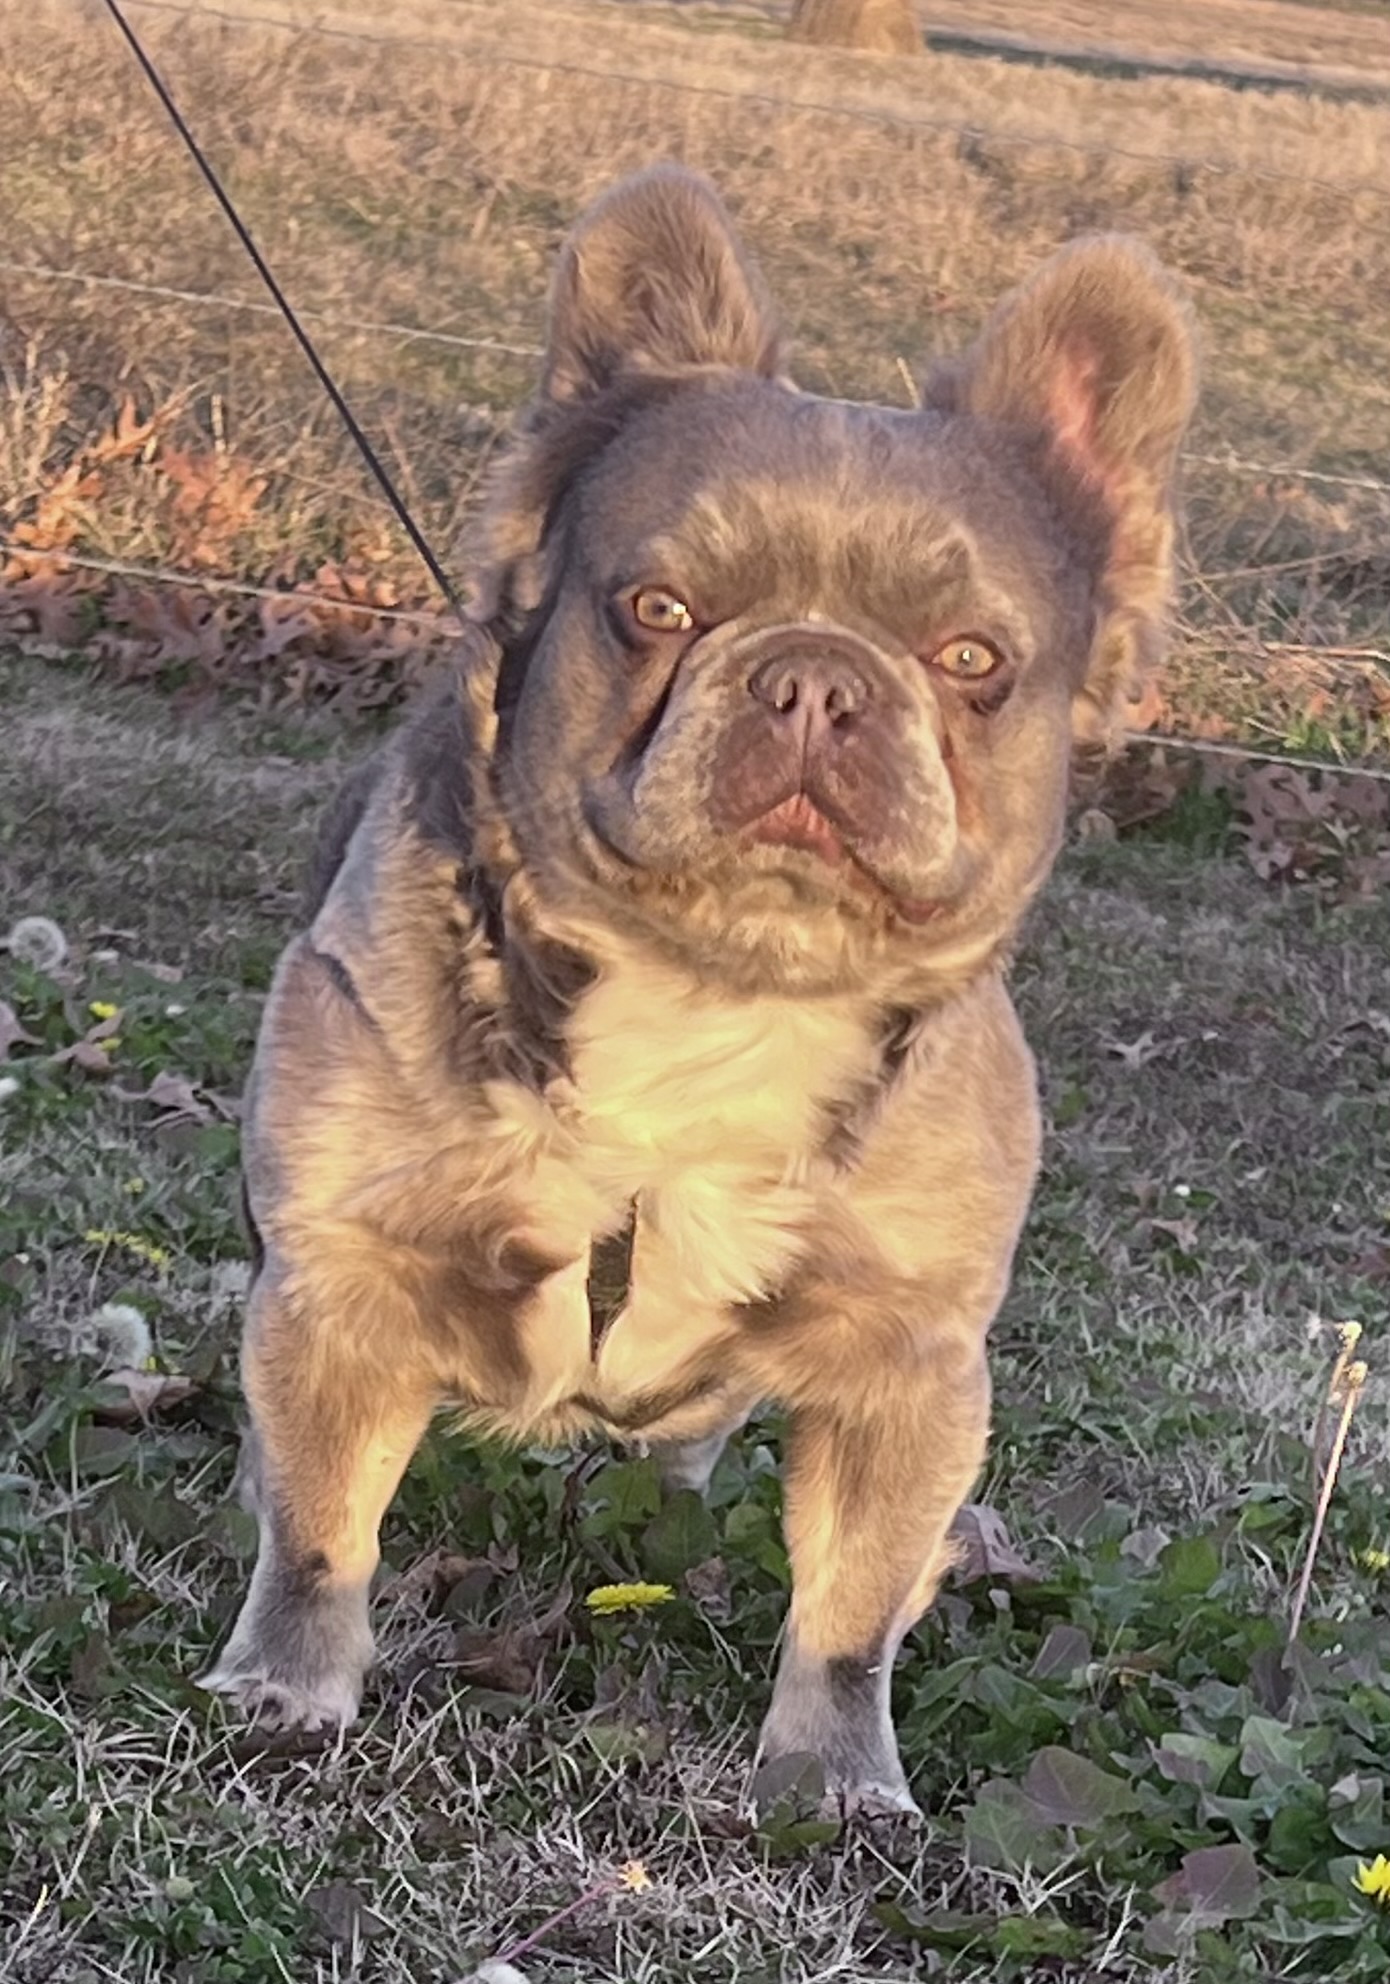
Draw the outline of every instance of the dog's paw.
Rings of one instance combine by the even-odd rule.
[[[826,1801],[833,1803],[838,1814],[873,1824],[922,1820],[924,1815],[904,1780],[896,1783],[875,1781],[830,1787]]]
[[[259,1728],[269,1733],[311,1733],[341,1730],[357,1718],[362,1686],[344,1675],[327,1676],[313,1682],[290,1680],[272,1674],[266,1666],[225,1656],[210,1670],[197,1678],[196,1685],[207,1692],[219,1694]]]

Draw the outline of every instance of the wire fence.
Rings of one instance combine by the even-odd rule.
[[[56,548],[42,548],[0,536],[0,555],[46,566],[82,570],[148,584],[170,585],[197,593],[261,599],[279,604],[298,603],[332,614],[369,617],[387,622],[413,624],[450,639],[457,631],[452,612],[441,607],[435,611],[390,607],[340,594],[332,594],[302,587],[272,586]],[[1266,751],[1248,745],[1151,730],[1125,730],[1122,735],[1129,743],[1254,764],[1264,764],[1357,778],[1390,787],[1390,770],[1349,760],[1321,758],[1289,751]],[[1357,652],[1357,659],[1390,665],[1390,657],[1368,648]]]
[[[56,268],[38,263],[0,259],[0,271],[41,281],[130,294],[166,301],[283,321],[276,305],[217,292],[195,291],[74,269]],[[300,317],[335,329],[534,361],[544,356],[540,344],[515,344],[491,338],[447,332],[409,323],[364,319],[297,305]],[[1184,457],[1188,463],[1263,482],[1291,482],[1348,489],[1390,498],[1390,480],[1247,458],[1233,451],[1219,455],[1189,451]],[[140,0],[140,4],[155,5],[158,0]]]
[[[974,123],[697,81],[667,73],[533,56],[456,37],[382,32],[261,12],[185,4],[180,0],[125,0],[133,9],[191,23],[205,23],[384,48],[395,47],[449,53],[472,66],[545,74],[587,83],[660,89],[674,94],[950,139],[963,146],[1071,154],[1093,160],[1113,159],[1185,175],[1208,174],[1316,190],[1342,200],[1390,197],[1390,182],[1332,179],[1204,154],[1137,149],[1034,132],[998,130]],[[25,569],[82,570],[139,583],[284,603],[414,625],[438,634],[445,616],[439,611],[393,607],[300,586],[265,585],[199,572],[0,538],[0,555],[29,562]],[[146,298],[155,302],[281,321],[276,304],[216,290],[192,289],[43,261],[0,258],[0,273],[36,282]],[[318,325],[359,335],[532,362],[542,355],[541,345],[305,306],[299,314]],[[1290,483],[1390,498],[1390,478],[1256,459],[1229,449],[1223,453],[1188,452],[1187,463],[1232,477],[1274,485]],[[1134,738],[1211,756],[1351,773],[1390,785],[1390,771],[1202,738],[1139,731]],[[1266,641],[1249,628],[1249,652],[1266,656],[1285,651],[1332,657],[1354,655],[1359,665],[1390,670],[1390,658],[1377,647],[1345,649]],[[456,0],[460,14],[483,17]]]
[[[1011,132],[963,121],[910,115],[891,110],[697,82],[662,71],[645,72],[524,54],[446,37],[369,31],[240,10],[182,4],[182,0],[128,0],[133,8],[189,20],[211,20],[234,26],[275,30],[296,36],[452,53],[472,64],[567,76],[586,81],[625,84],[764,108],[951,137],[961,141],[1014,148],[1062,151],[1085,157],[1111,158],[1178,171],[1245,177],[1298,188],[1325,191],[1339,198],[1366,195],[1382,200],[1390,199],[1390,185],[1370,180],[1338,181],[1298,172],[1198,154],[1145,151],[1039,133]]]

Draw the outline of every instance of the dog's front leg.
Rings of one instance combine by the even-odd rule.
[[[377,1563],[379,1524],[434,1408],[436,1391],[410,1350],[417,1337],[416,1317],[398,1293],[383,1287],[370,1315],[320,1312],[273,1294],[263,1280],[253,1297],[243,1357],[243,1379],[253,1419],[242,1457],[242,1497],[259,1519],[259,1550],[250,1590],[224,1652],[200,1685],[227,1695],[270,1727],[310,1729],[345,1724],[355,1718],[373,1647],[368,1611],[370,1582]]]
[[[855,1384],[843,1402],[800,1406],[791,1412],[785,1524],[793,1574],[793,1594],[784,1648],[760,1748],[765,1759],[805,1751],[821,1760],[828,1789],[851,1808],[913,1812],[915,1807],[900,1761],[890,1710],[891,1670],[901,1638],[929,1604],[952,1557],[948,1529],[979,1470],[985,1452],[990,1386],[981,1348],[960,1347],[912,1374],[885,1367],[878,1385]]]

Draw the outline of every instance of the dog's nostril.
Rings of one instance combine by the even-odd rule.
[[[867,678],[844,657],[815,655],[787,659],[774,657],[762,663],[747,681],[750,694],[779,714],[785,714],[803,705],[809,705],[813,714],[821,714],[835,724],[861,711],[871,698]]]
[[[755,671],[748,684],[750,691],[756,699],[768,705],[780,714],[795,708],[798,698],[798,680],[796,670],[789,664],[773,660],[763,664]]]

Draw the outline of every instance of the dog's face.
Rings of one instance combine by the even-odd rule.
[[[779,376],[773,320],[720,205],[702,181],[665,169],[624,184],[581,223],[560,265],[545,386],[494,507],[490,606],[504,625],[495,770],[501,803],[538,891],[593,922],[641,930],[707,974],[747,990],[861,989],[908,1000],[972,974],[1005,940],[1047,871],[1058,842],[1078,713],[1107,716],[1151,648],[1169,584],[1168,480],[1193,389],[1184,315],[1147,257],[1116,241],[1069,250],[1002,308],[962,367],[929,385],[923,408],[902,412],[804,397]]]

